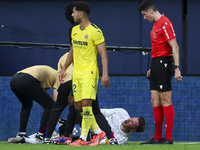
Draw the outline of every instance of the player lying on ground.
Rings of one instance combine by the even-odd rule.
[[[104,115],[110,126],[112,131],[112,138],[108,140],[107,137],[106,137],[100,141],[100,144],[105,144],[118,145],[127,144],[130,138],[131,134],[131,132],[142,132],[144,131],[146,127],[146,123],[144,118],[142,117],[132,117],[131,119],[128,113],[125,109],[119,108],[115,108],[113,109],[100,109],[102,114]],[[91,141],[90,141],[85,142],[90,145]],[[57,141],[58,143],[58,139],[56,139],[54,140],[51,141]],[[33,139],[32,141],[34,143],[35,143]]]
[[[133,117],[131,118],[126,110],[122,108],[115,108],[113,109],[100,109],[102,114],[103,114],[111,127],[112,133],[113,131],[113,136],[114,138],[110,140],[110,144],[127,144],[130,138],[131,134],[131,132],[142,132],[144,131],[146,127],[146,123],[144,118],[142,117]],[[99,142],[102,143],[103,143],[103,141]],[[114,140],[116,141],[111,141]]]

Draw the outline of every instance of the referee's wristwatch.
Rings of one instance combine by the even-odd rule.
[[[174,69],[180,68],[180,66],[174,65]]]

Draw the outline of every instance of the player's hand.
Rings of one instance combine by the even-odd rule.
[[[175,70],[175,76],[174,76],[177,82],[179,82],[183,79],[182,78],[179,68],[178,68],[176,69]]]
[[[59,75],[59,80],[61,83],[62,85],[64,83],[65,71],[66,70],[62,69]]]
[[[104,75],[103,73],[101,80],[101,84],[103,87],[104,88],[108,88],[109,84],[110,86],[109,76],[108,75]]]
[[[150,77],[150,74],[151,70],[150,68],[147,72],[147,77]]]

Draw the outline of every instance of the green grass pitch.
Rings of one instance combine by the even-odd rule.
[[[79,147],[75,146],[76,147],[66,145],[62,145],[46,144],[11,144],[6,141],[0,141],[0,150],[65,150],[68,148],[70,148],[70,150],[111,150],[200,150],[200,142],[174,142],[174,144],[172,145],[139,145],[139,142],[130,142],[126,145],[108,145],[90,146],[83,146]]]

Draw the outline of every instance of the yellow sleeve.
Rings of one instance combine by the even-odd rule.
[[[95,30],[93,34],[94,40],[95,45],[98,45],[105,42],[105,37],[104,39],[103,33],[100,29],[96,29],[98,30]]]

